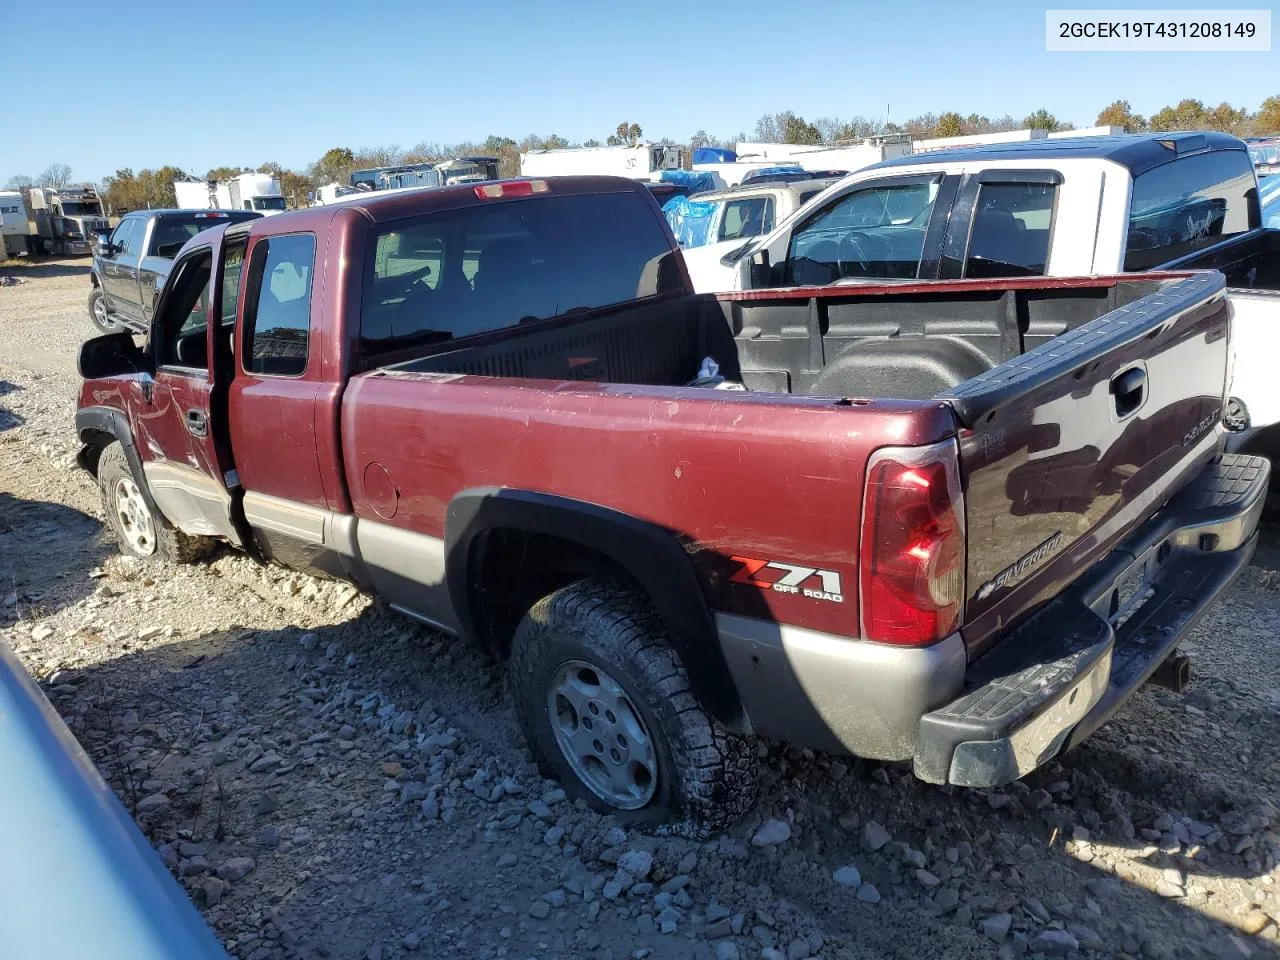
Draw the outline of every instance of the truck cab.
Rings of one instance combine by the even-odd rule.
[[[90,275],[89,315],[95,326],[102,332],[125,330],[144,332],[149,329],[154,304],[178,252],[189,239],[213,226],[258,219],[263,215],[252,211],[203,210],[144,210],[127,213],[113,231],[100,231]]]

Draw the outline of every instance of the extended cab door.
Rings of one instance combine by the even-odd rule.
[[[161,294],[152,327],[151,345],[156,371],[154,379],[146,383],[133,417],[137,444],[148,486],[156,503],[169,521],[187,534],[223,537],[238,545],[241,541],[233,519],[230,485],[234,486],[234,475],[225,426],[225,415],[215,410],[219,396],[225,394],[230,348],[222,323],[225,248],[219,235],[211,245],[192,248],[175,263],[170,278]],[[239,271],[229,280],[234,291]],[[234,301],[228,306],[234,316]]]
[[[136,276],[136,250],[144,230],[144,221],[136,217],[125,217],[113,232],[110,239],[111,256],[101,258],[101,278],[104,298],[109,313],[131,319],[136,318],[128,303],[131,285]]]

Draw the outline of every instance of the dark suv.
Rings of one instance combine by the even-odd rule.
[[[185,210],[166,209],[137,211],[127,214],[110,234],[98,234],[91,272],[91,290],[88,303],[90,316],[96,326],[105,333],[126,329],[144,332],[148,328],[155,299],[171,267],[173,259],[186,241],[202,231],[218,225],[262,217],[258,212],[226,210]]]

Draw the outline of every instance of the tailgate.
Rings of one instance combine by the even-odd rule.
[[[1153,514],[1216,453],[1221,434],[1221,413],[1228,371],[1229,308],[1222,274],[1206,272],[1169,280],[1155,292],[1103,316],[959,386],[947,399],[961,423],[960,458],[967,524],[966,601],[963,634],[972,656],[980,652],[1004,626],[1053,596],[1107,553],[1124,535]]]

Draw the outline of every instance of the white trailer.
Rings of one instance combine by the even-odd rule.
[[[0,191],[0,259],[28,254],[28,217],[26,204],[21,191]]]
[[[340,198],[358,193],[367,193],[350,185],[333,182],[321,186],[316,189],[312,206],[321,206],[331,204]]]
[[[625,146],[538,150],[520,154],[520,176],[538,176],[593,175],[616,176],[646,181],[659,179],[662,171],[685,169],[686,148],[643,143],[632,146]]]
[[[211,185],[206,181],[175,181],[173,185],[178,209],[216,209],[218,205]]]

